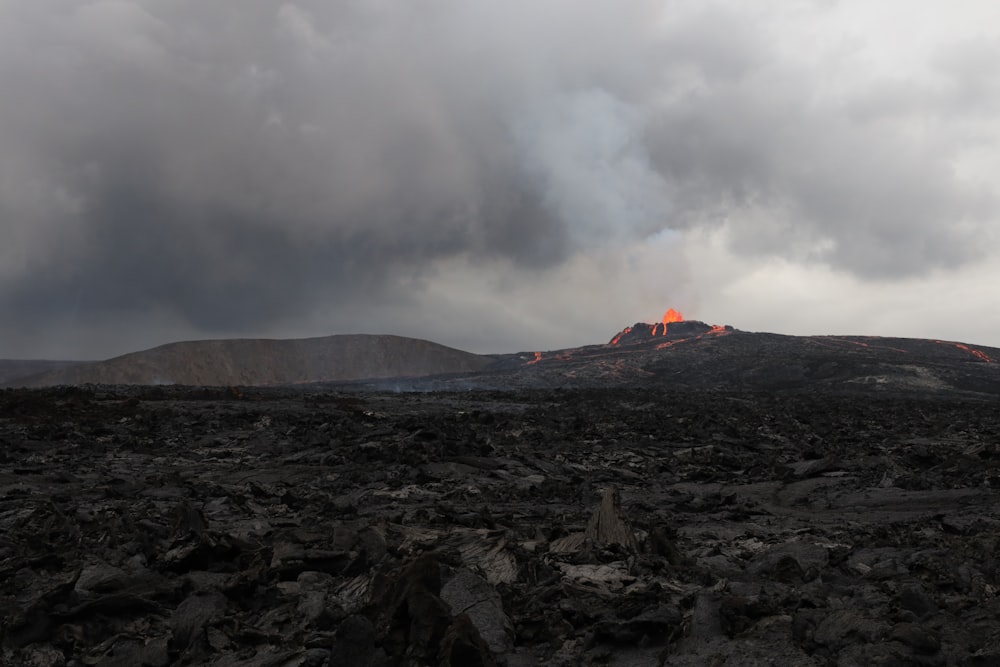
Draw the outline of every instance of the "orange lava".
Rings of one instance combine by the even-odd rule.
[[[650,324],[650,337],[664,336],[668,336],[669,332],[669,324],[677,322],[685,322],[684,318],[682,314],[673,308],[669,308],[666,312],[660,322]],[[622,339],[629,334],[633,333],[634,327],[629,326],[623,330],[610,341],[609,345],[619,345]],[[714,324],[710,330],[701,335],[717,335],[729,333],[724,326]],[[658,349],[669,346],[673,342],[669,342],[661,345]],[[683,342],[692,339],[682,339],[675,342]],[[700,335],[694,338],[700,338]]]
[[[731,332],[721,325],[712,325],[711,329],[705,333],[690,337],[673,340],[662,343],[656,346],[657,350],[665,349],[681,343],[686,343],[699,340],[705,337],[714,335],[717,336],[727,335]]]
[[[991,363],[992,359],[985,353],[980,350],[974,349],[960,343],[954,343],[955,347],[956,347],[969,353],[987,363]]]
[[[988,355],[980,350],[972,348],[961,343],[957,343],[938,340],[934,340],[935,343],[945,345],[951,345],[972,355],[985,363],[992,363],[994,360]]]
[[[683,322],[684,320],[682,314],[671,307],[664,315],[662,319],[662,331],[659,331],[660,323],[653,324],[652,332],[651,336],[663,335],[661,336],[666,336],[668,332],[668,324],[675,322]]]
[[[531,361],[527,362],[527,365],[532,365],[536,364],[542,360],[542,356],[543,356],[542,352],[538,351],[537,350],[534,354],[535,358]]]
[[[618,345],[623,336],[627,335],[633,331],[633,327],[630,326],[625,328],[622,332],[613,338],[610,345]]]
[[[682,314],[671,307],[664,315],[662,319],[662,323],[653,323],[652,328],[651,335],[655,337],[656,335],[666,336],[668,332],[668,324],[675,322],[683,322],[684,320]]]
[[[664,325],[668,324],[672,322],[683,322],[683,317],[681,313],[672,308],[670,308],[664,315],[662,321]]]

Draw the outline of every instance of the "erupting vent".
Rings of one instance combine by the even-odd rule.
[[[645,342],[655,338],[669,336],[670,339],[685,339],[710,333],[715,334],[732,332],[732,327],[714,326],[697,321],[688,321],[684,319],[682,314],[671,307],[664,315],[661,322],[652,324],[646,323],[638,323],[624,329],[609,341],[609,345],[618,345]]]

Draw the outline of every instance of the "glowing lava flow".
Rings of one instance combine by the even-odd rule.
[[[683,322],[684,319],[681,313],[672,308],[670,308],[664,315],[662,319],[662,323],[655,323],[652,325],[651,336],[666,336],[668,333],[668,324],[676,322]],[[623,334],[632,330],[629,327]],[[614,340],[612,344],[616,344]]]
[[[949,343],[944,341],[936,340],[935,342],[939,344],[947,345],[949,344],[972,355],[986,363],[992,363],[993,361],[990,356],[980,350],[975,349],[961,343]]]
[[[639,323],[633,326],[626,327],[607,343],[612,346],[617,346],[625,342],[631,342],[635,339],[643,340],[647,338],[667,337],[673,334],[682,333],[675,330],[671,332],[670,325],[676,323],[682,323],[686,322],[682,314],[676,310],[670,307],[663,316],[661,322],[651,323]],[[710,330],[701,335],[729,333],[724,326],[713,325]],[[702,323],[695,323],[694,329]]]
[[[985,353],[980,350],[974,349],[960,343],[956,343],[955,346],[960,349],[964,350],[976,357],[987,363],[991,363],[992,359]]]
[[[731,332],[721,325],[712,325],[711,329],[702,334],[690,337],[673,340],[658,344],[655,349],[660,350],[668,348],[680,343],[685,343],[701,339],[705,337],[714,335],[717,336],[727,335]]]
[[[618,345],[623,337],[628,334],[629,334],[633,331],[633,327],[630,326],[626,328],[611,340],[610,345]]]
[[[658,323],[653,325],[652,332],[652,336],[663,335],[661,336],[666,336],[668,332],[668,324],[675,322],[683,322],[684,319],[681,313],[672,308],[670,308],[664,315],[662,319],[662,332],[658,333],[658,329],[661,325]]]
[[[572,351],[566,351],[558,352],[546,358],[544,357],[544,353],[540,351],[535,351],[532,356],[535,357],[524,364],[527,366],[535,365],[544,360],[549,361],[559,361],[564,362],[573,360],[574,358]]]
[[[652,325],[651,335],[655,337],[658,335],[666,336],[668,332],[668,324],[675,322],[683,322],[684,320],[683,315],[679,312],[672,308],[670,308],[664,315],[662,319],[662,331],[659,329],[661,323],[656,323]]]

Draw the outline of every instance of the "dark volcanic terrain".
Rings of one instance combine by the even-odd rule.
[[[478,371],[441,377],[410,378],[352,383],[359,388],[425,390],[576,388],[660,388],[676,390],[758,391],[903,394],[919,396],[1000,395],[1000,349],[936,340],[858,336],[795,336],[740,331],[728,326],[713,326],[693,320],[663,325],[637,324],[622,331],[605,344],[570,349],[494,356],[495,361]]]
[[[68,388],[0,391],[0,664],[13,666],[150,665],[278,666],[449,665],[1000,665],[1000,496],[1000,416],[995,399],[930,391],[899,396],[877,391],[892,372],[855,339],[828,339],[815,346],[855,355],[873,381],[860,383],[843,356],[831,355],[829,369],[793,354],[783,392],[670,390],[670,384],[697,385],[697,375],[724,363],[705,353],[701,367],[643,366],[660,388],[397,394],[343,393],[313,389]],[[511,361],[513,378],[560,360],[543,358],[529,368]],[[961,349],[928,342],[928,354],[965,355]],[[740,341],[740,333],[697,334],[704,340]],[[755,340],[787,352],[781,336]],[[817,389],[801,392],[804,372]],[[761,359],[756,368],[775,368],[779,362]],[[942,362],[937,380],[952,378]],[[968,358],[968,368],[993,366]]]
[[[351,335],[289,340],[218,340],[175,343],[94,363],[83,364],[26,377],[0,379],[0,386],[117,385],[277,386],[327,382],[330,388],[373,390],[431,390],[581,388],[663,388],[675,390],[871,392],[918,395],[1000,395],[1000,349],[947,341],[863,336],[794,336],[740,331],[729,326],[712,326],[696,320],[653,325],[638,323],[621,331],[606,344],[559,350],[490,355],[473,354],[422,340],[395,336]]]

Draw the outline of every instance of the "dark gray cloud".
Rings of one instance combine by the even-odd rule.
[[[922,133],[912,128],[997,110],[996,87],[982,72],[997,43],[975,40],[936,55],[925,80],[871,79],[834,91],[821,78],[841,74],[789,61],[767,12],[698,3],[606,2],[479,3],[435,0],[401,3],[74,0],[60,3],[0,2],[0,227],[7,242],[0,252],[0,311],[18,314],[0,326],[15,355],[26,354],[31,332],[78,321],[119,323],[167,312],[193,332],[254,334],[324,312],[362,314],[367,303],[415,304],[441,264],[457,260],[507,267],[520,280],[540,280],[574,256],[627,245],[666,231],[726,225],[734,253],[821,262],[865,278],[892,279],[961,266],[980,257],[997,209],[994,195],[963,182],[952,172],[956,148],[968,146],[967,125]],[[346,326],[333,315],[330,330]]]

